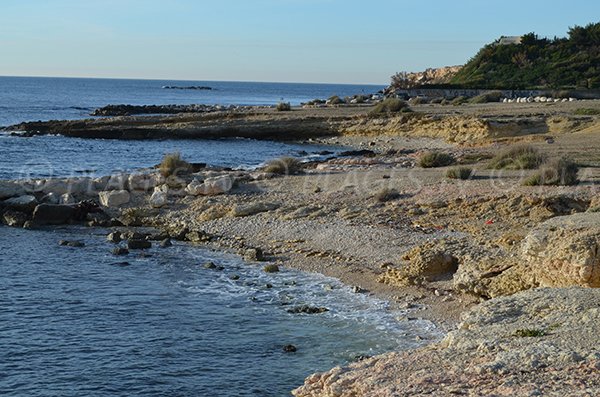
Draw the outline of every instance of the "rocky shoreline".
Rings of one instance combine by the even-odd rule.
[[[395,308],[411,310],[401,321],[429,318],[450,334],[441,342],[416,351],[392,353],[312,376],[294,394],[300,396],[503,395],[597,395],[600,389],[596,340],[599,307],[596,287],[600,287],[600,263],[597,246],[600,236],[600,218],[597,190],[599,179],[595,163],[600,150],[596,117],[574,117],[572,103],[562,103],[548,107],[535,103],[537,114],[522,108],[467,106],[454,115],[442,107],[413,107],[431,131],[412,121],[399,122],[401,116],[369,117],[360,109],[294,111],[294,116],[277,113],[217,115],[215,120],[196,115],[191,123],[233,122],[263,127],[252,135],[281,137],[279,133],[266,134],[269,123],[288,123],[304,133],[295,137],[330,144],[340,143],[362,149],[346,156],[306,164],[301,172],[280,175],[266,170],[234,171],[208,167],[166,176],[156,170],[97,178],[75,178],[0,182],[0,211],[3,224],[22,227],[77,223],[111,228],[127,239],[120,248],[136,249],[177,239],[235,251],[249,259],[326,274],[354,286],[357,293],[374,293],[389,300]],[[526,141],[549,156],[574,155],[582,165],[577,186],[523,186],[522,181],[535,171],[498,171],[487,168],[487,161],[499,148],[490,142]],[[189,126],[184,115],[161,118],[119,118],[100,121],[53,122],[24,125],[24,131],[89,136],[118,130],[126,124],[149,130],[165,128],[164,136],[183,134],[198,137],[199,125]],[[476,171],[465,181],[447,179],[444,168],[419,168],[418,156],[430,149],[441,150]],[[468,120],[520,120],[522,130],[501,137],[464,123]],[[527,135],[527,126],[539,119],[551,127],[544,131]],[[328,129],[311,130],[311,121],[320,125],[328,115]],[[140,226],[157,228],[158,232],[132,234]]]

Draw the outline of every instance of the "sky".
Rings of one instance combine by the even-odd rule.
[[[157,79],[387,84],[391,75],[398,71],[418,71],[430,67],[463,64],[481,47],[502,35],[518,35],[534,31],[542,36],[565,36],[569,26],[600,22],[600,1],[594,0],[452,0],[162,0],[0,0],[0,76],[45,76],[139,78]]]

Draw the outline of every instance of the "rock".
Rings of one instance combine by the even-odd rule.
[[[232,274],[234,275],[230,275],[229,278],[230,279],[234,281],[236,281],[240,279],[240,276],[236,274]]]
[[[121,247],[116,247],[112,250],[112,254],[118,256],[126,255],[129,254],[129,250],[127,248]]]
[[[117,190],[115,191],[104,191],[98,193],[100,202],[101,205],[105,207],[118,207],[129,202],[130,200],[130,193],[125,190]]]
[[[85,219],[86,212],[85,209],[72,205],[62,205],[40,204],[34,209],[32,220],[34,224],[41,225],[53,225],[68,224],[74,221]]]
[[[118,243],[122,241],[121,233],[117,231],[113,232],[112,232],[107,235],[107,241],[114,243]]]
[[[144,249],[148,249],[152,247],[152,246],[151,242],[146,240],[131,239],[127,241],[127,248],[130,250]]]
[[[76,201],[73,195],[69,193],[65,193],[59,197],[59,204],[75,204],[76,202]]]
[[[49,193],[42,197],[41,202],[41,203],[52,204],[59,204],[60,198],[59,196],[54,193]]]
[[[25,223],[29,220],[28,216],[23,212],[11,210],[6,210],[2,215],[2,220],[5,225],[13,227],[24,227]]]
[[[297,351],[297,350],[296,346],[290,344],[288,345],[283,346],[283,351],[286,353],[292,353]]]
[[[0,200],[7,199],[13,197],[22,196],[26,194],[24,187],[20,184],[16,182],[10,181],[0,181]]]
[[[263,271],[267,273],[276,273],[280,271],[279,266],[275,264],[264,265]]]
[[[216,269],[217,267],[214,263],[209,261],[209,262],[206,263],[202,266],[206,269]]]
[[[128,184],[129,190],[135,190],[147,192],[151,189],[156,187],[158,183],[163,183],[165,178],[158,174],[131,174],[128,178]]]
[[[23,195],[25,196],[14,197],[3,201],[2,204],[5,208],[12,209],[18,211],[31,213],[35,208],[38,202],[35,196],[29,195]]]
[[[121,190],[127,190],[129,183],[129,174],[119,174],[117,175],[111,175],[108,179],[105,184],[105,190],[109,191],[114,190],[120,191]]]
[[[211,237],[209,234],[203,231],[196,230],[192,230],[185,234],[185,240],[188,241],[197,243],[202,242],[210,241]]]
[[[271,211],[279,208],[279,205],[274,203],[269,203],[257,202],[259,203],[242,204],[236,205],[231,211],[231,215],[235,217],[242,217],[254,215],[259,213]]]
[[[582,286],[600,288],[600,213],[580,213],[574,215],[555,217],[537,226],[527,235],[522,244],[522,254],[521,261],[527,270],[523,273],[533,278],[535,284],[548,287]]]
[[[244,253],[244,259],[247,261],[264,261],[265,258],[264,258],[262,250],[259,248],[248,248]]]
[[[85,243],[81,241],[77,240],[60,240],[59,243],[60,246],[76,247],[77,248],[84,247],[85,245]]]
[[[196,179],[189,184],[187,186],[185,190],[187,194],[196,196],[201,195],[216,195],[226,193],[232,189],[233,185],[233,180],[229,175],[225,175],[217,177],[208,178],[201,182]]]
[[[364,293],[368,292],[367,290],[359,286],[353,286],[352,289],[353,293]]]
[[[165,248],[170,247],[173,245],[170,239],[169,238],[165,238],[167,239],[163,239],[159,244],[160,249],[161,248]]]
[[[287,310],[288,313],[297,314],[319,314],[324,313],[329,311],[330,310],[324,307],[314,307],[306,305],[303,305],[290,309]]]
[[[169,189],[167,185],[161,185],[163,186],[153,188],[155,189],[149,200],[150,205],[154,208],[160,208],[164,206],[168,203],[168,189]]]

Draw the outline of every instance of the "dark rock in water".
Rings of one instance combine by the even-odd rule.
[[[247,261],[264,261],[265,259],[263,253],[263,251],[259,248],[249,248],[251,249],[247,249],[244,253],[244,259]]]
[[[268,282],[265,286],[266,289],[270,289],[273,288],[273,285],[269,283]]]
[[[230,279],[234,281],[236,281],[240,279],[240,276],[236,274],[232,274],[234,275],[229,276]]]
[[[217,265],[216,265],[212,262],[208,262],[203,265],[203,267],[206,269],[217,269]]]
[[[283,351],[286,353],[292,353],[297,351],[297,347],[293,345],[290,344],[288,345],[283,346]]]
[[[10,209],[31,214],[31,213],[35,208],[38,202],[35,196],[29,195],[23,195],[25,196],[14,197],[3,201],[2,204],[4,208]]]
[[[169,89],[188,90],[213,90],[213,88],[208,86],[164,86],[161,88],[165,89]]]
[[[190,113],[203,113],[214,112],[218,110],[217,106],[193,104],[187,105],[128,105],[122,104],[120,105],[108,105],[104,107],[95,109],[91,114],[93,116],[122,116],[146,114],[167,114]]]
[[[353,286],[352,289],[353,292],[356,293],[365,293],[369,291],[359,286]]]
[[[125,255],[129,254],[129,250],[127,248],[121,247],[116,247],[112,250],[112,254],[118,256]]]
[[[75,222],[81,222],[85,220],[88,213],[101,211],[96,203],[85,201],[80,203],[72,205],[64,205],[42,204],[37,205],[33,213],[33,223],[37,225],[56,225],[67,224]]]
[[[365,355],[359,355],[354,357],[354,361],[358,362],[361,361],[371,358],[373,356]]]
[[[263,270],[267,273],[276,273],[280,271],[279,266],[275,264],[271,264],[264,266]]]
[[[127,241],[127,245],[128,249],[132,250],[133,249],[147,249],[151,248],[152,244],[150,241],[144,240],[135,239],[131,239]]]
[[[303,305],[290,309],[287,310],[288,313],[297,314],[318,314],[322,313],[327,312],[330,310],[324,307],[314,307],[306,305]]]
[[[169,238],[165,238],[167,239],[162,240],[159,245],[161,248],[165,248],[170,247],[173,245],[170,239]]]
[[[364,149],[362,150],[356,150],[344,151],[340,153],[339,154],[340,157],[359,156],[370,157],[375,157],[376,155],[375,151],[369,150]]]
[[[316,154],[321,155],[330,155],[334,154],[334,152],[326,150],[322,150],[324,151],[320,151],[316,152]]]
[[[110,264],[113,266],[123,267],[126,267],[132,265],[128,262],[117,262],[115,263]]]
[[[116,231],[107,235],[107,241],[114,243],[118,243],[122,241],[121,233],[117,231]]]
[[[123,239],[132,240],[145,240],[147,235],[145,234],[140,233],[136,231],[128,231],[126,232],[121,234],[121,238]]]
[[[81,241],[75,240],[60,240],[59,243],[60,246],[77,247],[77,248],[84,247],[85,245],[85,243]]]
[[[15,227],[22,227],[28,222],[29,218],[25,213],[18,211],[8,210],[3,213],[1,218],[2,222],[8,226]]]

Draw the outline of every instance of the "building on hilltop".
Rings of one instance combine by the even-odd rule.
[[[522,40],[522,36],[501,36],[498,42],[498,45],[504,45],[521,44]]]

